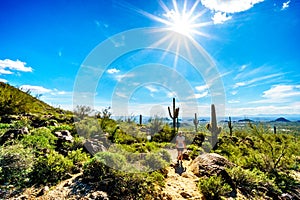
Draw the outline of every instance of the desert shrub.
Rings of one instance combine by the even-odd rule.
[[[245,168],[253,169],[258,168],[259,170],[264,172],[276,174],[280,171],[285,171],[291,169],[295,169],[295,166],[297,166],[297,157],[300,153],[300,149],[299,140],[294,136],[286,134],[273,134],[269,132],[269,130],[261,125],[259,126],[251,125],[251,129],[247,131],[238,131],[238,137],[236,136],[228,138],[222,142],[218,149],[219,152],[228,157],[229,160]]]
[[[98,153],[94,155],[94,157],[104,163],[105,165],[113,167],[115,169],[122,170],[125,166],[126,168],[126,158],[122,155],[117,153],[105,152],[98,152]]]
[[[158,169],[165,168],[168,164],[169,163],[165,160],[164,159],[162,155],[158,153],[148,153],[146,156],[143,164],[149,168],[149,169],[153,171]]]
[[[65,178],[71,171],[73,167],[73,162],[69,158],[65,157],[62,155],[53,150],[48,154],[44,155],[37,158],[37,160],[34,165],[34,168],[31,174],[31,179],[33,183],[42,184],[54,184]]]
[[[58,131],[67,130],[71,133],[73,134],[76,133],[75,126],[67,124],[62,124],[64,125],[54,126],[50,126],[48,127],[51,131],[53,133]]]
[[[221,199],[221,196],[225,195],[231,191],[231,187],[222,179],[222,177],[215,175],[212,176],[208,178],[201,178],[198,183],[198,186],[204,196],[208,199]]]
[[[168,142],[172,141],[172,138],[173,140],[175,136],[174,132],[170,126],[166,124],[166,125],[163,126],[163,129],[153,135],[152,141],[159,142]]]
[[[266,174],[257,169],[249,170],[251,169],[243,169],[242,167],[238,166],[226,170],[232,179],[235,184],[244,194],[252,196],[258,195],[252,192],[255,190],[258,191],[262,188],[266,188],[269,192],[269,193],[274,194],[279,192],[279,190],[275,183],[274,179],[270,179]]]
[[[83,167],[83,173],[85,178],[88,179],[97,181],[102,180],[102,178],[106,175],[109,170],[109,169],[103,162],[98,159],[94,157],[93,158],[86,162]]]
[[[35,129],[29,134],[27,135],[24,135],[23,139],[20,141],[26,146],[28,146],[33,148],[39,151],[39,150],[48,149],[54,149],[55,147],[55,143],[57,139],[51,132],[48,128],[44,127],[39,128]]]
[[[100,126],[97,119],[88,117],[75,123],[75,125],[78,135],[79,135],[85,138],[90,138],[94,136],[95,135],[103,134],[103,131]]]
[[[198,146],[199,145],[192,144],[188,146],[187,149],[191,151],[189,151],[189,156],[192,158],[190,159],[194,159],[202,153],[204,152],[203,148]]]
[[[115,136],[115,139],[114,139],[116,143],[121,144],[129,144],[127,145],[132,144],[138,142],[136,138],[131,135],[129,135],[123,132],[117,132]]]
[[[34,155],[31,149],[25,147],[24,145],[20,144],[14,144],[4,147],[6,148],[0,147],[0,184],[11,184],[17,186],[21,186],[29,182],[29,175],[33,169],[34,157]]]
[[[112,199],[120,199],[120,197],[123,199],[133,199],[142,200],[147,199],[145,200],[155,199],[155,193],[156,195],[155,189],[155,185],[164,185],[164,178],[162,174],[157,171],[155,171],[151,173],[135,173],[133,174],[119,171],[115,173],[114,181],[113,181],[115,186],[113,189],[108,191],[109,197]]]
[[[208,141],[204,141],[202,144],[202,148],[203,148],[205,152],[209,152],[212,148],[212,146],[210,142]]]
[[[63,149],[66,149],[67,151],[71,151],[84,148],[85,138],[84,138],[80,136],[76,135],[73,137],[73,141],[71,142],[64,142],[63,145]]]
[[[68,152],[68,156],[67,156],[73,163],[73,168],[72,170],[76,172],[78,172],[82,167],[84,163],[88,161],[89,157],[90,156],[86,153],[81,151],[83,150],[82,149],[78,149],[76,150],[70,151]]]

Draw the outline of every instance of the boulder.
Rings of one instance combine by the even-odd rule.
[[[56,132],[53,134],[58,138],[59,142],[71,142],[73,141],[73,137],[69,131],[67,130],[64,130]]]
[[[22,137],[23,137],[24,134],[28,134],[29,132],[27,127],[24,127],[20,129],[11,129],[5,132],[0,138],[0,145],[3,145],[6,141],[16,139]]]
[[[98,140],[92,139],[90,139],[86,141],[84,145],[84,146],[88,152],[92,155],[96,154],[98,152],[102,152],[107,150],[103,143]]]
[[[214,153],[205,153],[201,155],[200,155],[193,160],[190,165],[191,170],[195,175],[199,177],[202,176],[211,176],[215,174],[219,174],[223,171],[225,171],[225,168],[234,166],[234,164],[229,161],[224,157],[218,154]]]
[[[208,177],[215,175],[221,176],[223,180],[231,186],[232,190],[231,194],[229,195],[233,197],[237,195],[236,187],[232,179],[225,169],[227,168],[225,167],[232,167],[235,165],[229,161],[224,157],[218,154],[214,153],[205,153],[201,155],[200,155],[195,159],[191,162],[190,167],[191,170],[196,176],[201,177],[205,176]]]

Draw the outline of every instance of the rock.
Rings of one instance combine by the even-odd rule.
[[[103,200],[109,200],[107,193],[106,193],[102,191],[95,191],[88,195],[88,199]]]
[[[45,195],[48,191],[49,193],[49,189],[50,190],[48,186],[46,186],[40,190],[37,195],[37,197],[39,197]]]
[[[11,140],[18,138],[23,137],[24,134],[28,134],[29,132],[27,127],[24,127],[20,129],[12,129],[5,132],[0,138],[0,145],[3,145],[6,141]]]
[[[206,154],[199,155],[196,159],[191,162],[190,168],[193,173],[198,177],[200,177],[204,176],[209,177],[215,175],[221,176],[223,180],[231,186],[232,190],[232,192],[230,193],[232,197],[235,197],[237,193],[235,184],[234,183],[232,179],[229,175],[225,169],[227,168],[225,167],[232,167],[235,165],[229,161],[224,157],[218,154],[214,153],[204,153]]]
[[[97,153],[98,152],[102,152],[107,150],[105,146],[104,147],[103,143],[97,140],[90,139],[86,141],[84,145],[84,146],[89,153],[93,155]]]
[[[62,140],[59,142],[71,142],[73,141],[73,137],[69,131],[67,130],[61,130],[63,131],[55,132],[54,135],[59,139],[57,140]]]
[[[191,162],[190,166],[191,170],[195,175],[199,177],[202,176],[210,176],[215,174],[219,174],[221,171],[225,171],[225,167],[229,167],[234,166],[234,164],[230,162],[224,157],[218,154],[214,153],[207,153],[200,155],[195,159]]]
[[[193,196],[189,194],[188,193],[184,191],[179,194],[182,196],[182,197],[188,199],[186,198],[191,198]]]

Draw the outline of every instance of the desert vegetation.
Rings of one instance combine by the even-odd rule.
[[[91,108],[78,106],[74,112],[65,111],[51,107],[32,96],[27,92],[23,92],[6,84],[1,83],[0,105],[1,109],[0,132],[0,198],[12,198],[23,195],[30,199],[45,195],[45,187],[53,188],[64,181],[77,177],[73,190],[67,194],[65,198],[79,198],[87,196],[96,191],[103,191],[112,199],[160,199],[165,198],[161,192],[166,185],[166,181],[172,160],[169,150],[174,149],[175,145],[173,139],[178,128],[178,116],[179,108],[175,108],[175,100],[173,100],[173,109],[169,109],[173,123],[169,123],[156,116],[149,119],[148,124],[137,123],[133,120],[115,120],[111,118],[110,108],[91,114]],[[295,199],[299,198],[300,186],[300,157],[299,122],[276,124],[277,128],[284,125],[286,132],[278,128],[276,135],[269,123],[244,123],[240,125],[232,121],[217,125],[215,109],[212,105],[212,121],[208,124],[199,122],[196,113],[192,125],[179,127],[185,134],[188,145],[185,158],[197,163],[198,190],[206,199],[237,198],[242,197],[248,199],[282,199],[287,196]],[[205,170],[205,163],[200,163],[206,159],[210,161],[211,170]]]

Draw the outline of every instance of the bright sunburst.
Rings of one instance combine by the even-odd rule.
[[[157,45],[166,42],[168,43],[170,49],[175,46],[177,53],[174,62],[174,67],[176,67],[178,58],[179,48],[185,48],[189,53],[189,48],[188,44],[187,39],[193,43],[197,43],[194,37],[198,35],[206,37],[211,37],[203,32],[202,31],[202,27],[210,25],[213,23],[211,21],[207,22],[203,22],[201,18],[205,12],[205,10],[200,11],[197,7],[200,1],[201,0],[196,0],[190,7],[188,4],[188,0],[184,0],[183,4],[178,4],[176,0],[172,0],[172,7],[169,8],[162,0],[159,0],[159,3],[163,10],[163,12],[161,15],[157,16],[141,10],[137,11],[155,21],[162,23],[162,24],[166,26],[160,29],[165,30],[170,30],[175,33],[160,39],[157,43]]]
[[[199,22],[199,21],[205,12],[205,10],[201,11],[199,11],[196,9],[200,1],[201,0],[196,0],[194,4],[189,8],[188,9],[187,0],[184,1],[182,6],[180,7],[176,0],[172,0],[172,8],[167,7],[167,5],[161,0],[159,0],[159,4],[160,4],[164,11],[164,12],[161,17],[148,13],[144,11],[140,11],[142,14],[148,17],[153,20],[157,21],[166,25],[166,28],[173,31],[189,37],[192,38],[196,35],[199,35],[208,37],[209,36],[199,30],[202,27],[212,24],[212,22]]]

